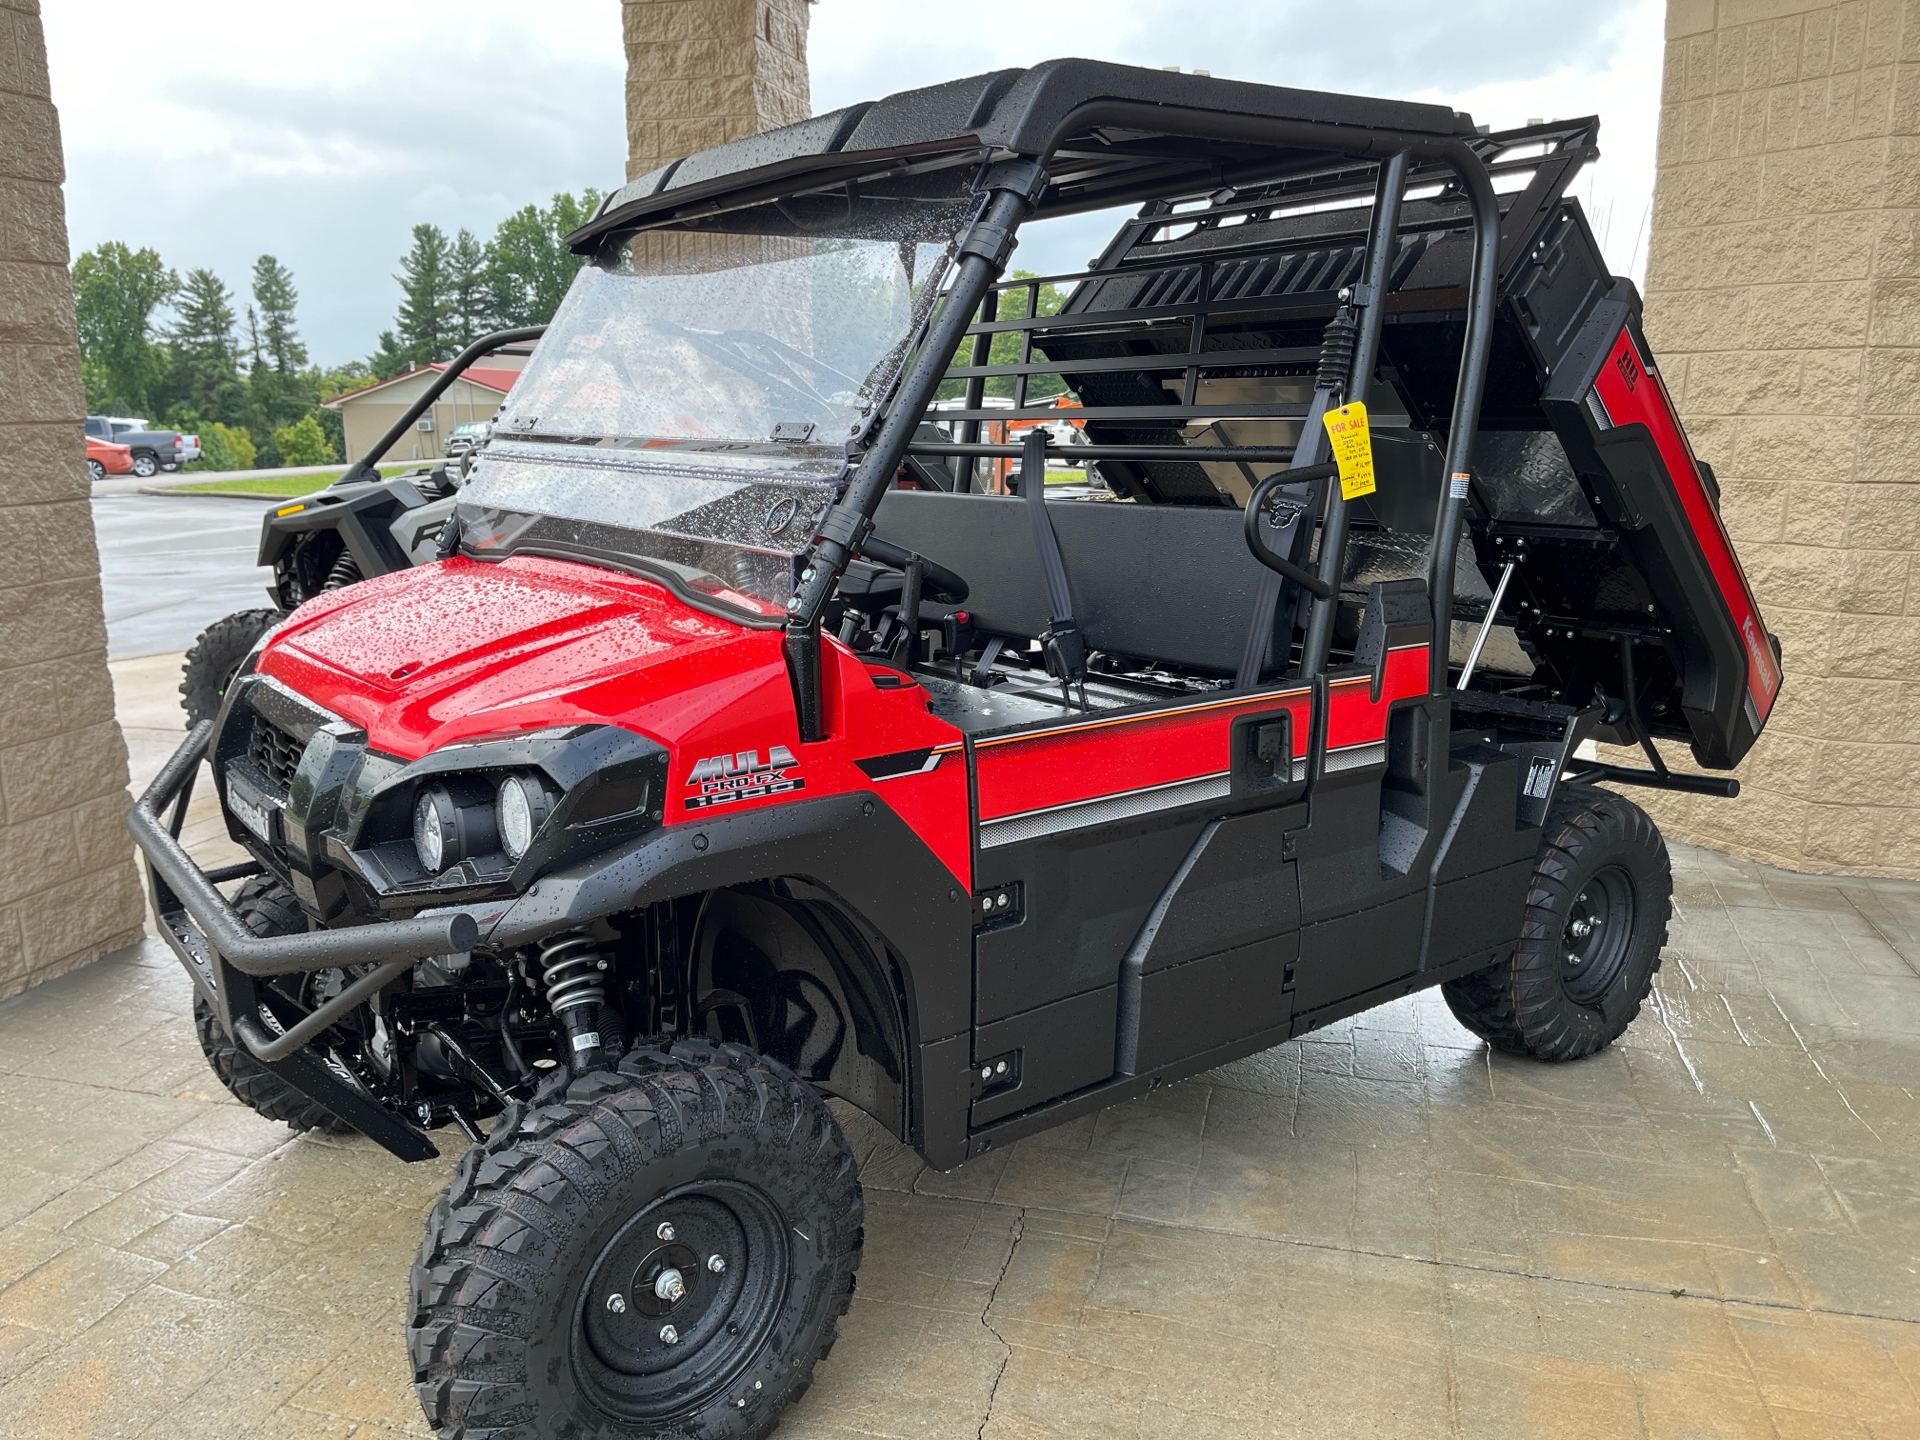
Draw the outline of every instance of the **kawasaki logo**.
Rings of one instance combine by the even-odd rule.
[[[691,770],[686,783],[695,793],[685,794],[683,803],[687,809],[708,808],[722,804],[800,790],[805,784],[795,757],[787,747],[775,744],[762,764],[758,750],[749,750],[700,759]]]

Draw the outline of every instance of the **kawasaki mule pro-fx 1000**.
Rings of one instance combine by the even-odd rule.
[[[1430,985],[1492,1046],[1558,1062],[1618,1038],[1646,996],[1670,914],[1667,852],[1649,818],[1598,780],[1732,794],[1730,778],[1669,770],[1652,741],[1688,741],[1700,767],[1734,767],[1764,725],[1782,676],[1768,635],[1642,334],[1633,285],[1608,275],[1567,182],[1595,153],[1593,120],[1487,135],[1452,110],[1066,60],[900,95],[696,154],[626,185],[571,240],[589,261],[517,383],[459,501],[446,558],[312,597],[265,641],[133,813],[160,918],[192,981],[208,1056],[239,1095],[270,1117],[355,1130],[411,1160],[449,1123],[472,1139],[414,1267],[409,1342],[420,1399],[443,1436],[762,1436],[807,1384],[849,1301],[862,1243],[862,1188],[826,1096],[859,1107],[939,1168]],[[1052,315],[999,279],[1024,221],[1121,205],[1131,217]],[[201,871],[174,838],[203,755],[246,863]],[[1050,434],[1095,475],[1045,495]],[[1586,738],[1645,747],[1645,768],[1578,759]],[[1018,459],[1019,494],[984,493],[982,478]]]

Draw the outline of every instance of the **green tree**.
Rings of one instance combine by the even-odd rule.
[[[221,438],[232,458],[233,468],[242,469],[254,468],[257,457],[257,451],[248,428],[244,426],[230,426],[216,422],[212,428]]]
[[[370,374],[377,380],[386,380],[409,369],[412,363],[411,355],[408,349],[396,336],[393,330],[383,330],[378,336],[378,349],[365,362]]]
[[[284,466],[305,466],[326,464],[338,458],[312,413],[307,413],[291,425],[276,429],[273,439]]]
[[[180,283],[152,248],[133,249],[118,241],[105,243],[75,259],[71,274],[89,410],[149,412],[164,375],[165,358],[153,337],[153,311],[171,298]]]
[[[471,231],[463,227],[457,233],[448,256],[449,283],[448,288],[452,321],[452,337],[455,350],[463,349],[491,328],[491,298],[487,282],[486,253]]]
[[[190,269],[174,296],[175,320],[166,333],[170,355],[166,391],[174,421],[199,427],[223,418],[235,420],[246,402],[239,378],[232,294],[210,268]]]
[[[396,332],[402,349],[413,366],[446,359],[452,355],[455,329],[449,242],[444,232],[430,222],[414,226],[412,248],[401,260],[401,273],[394,277],[402,287],[403,298],[396,315]]]
[[[530,204],[502,219],[486,249],[486,278],[492,322],[502,328],[547,323],[552,317],[584,260],[567,249],[562,237],[586,222],[601,201],[600,193],[589,186],[578,199],[568,192],[557,192],[546,209]]]
[[[297,336],[295,317],[298,294],[290,271],[272,255],[262,254],[254,264],[252,275],[252,294],[257,313],[257,351],[281,376],[291,376],[308,364],[308,352]]]

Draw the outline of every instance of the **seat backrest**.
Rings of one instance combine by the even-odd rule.
[[[1263,570],[1246,549],[1240,511],[1226,507],[1158,506],[1109,501],[1059,500],[1048,502],[1071,589],[1075,616],[1090,648],[1220,674],[1237,671]],[[977,629],[1015,638],[1034,638],[1047,628],[1050,618],[1025,501],[1010,497],[897,490],[887,492],[875,517],[875,534],[959,572],[972,591],[965,605]]]

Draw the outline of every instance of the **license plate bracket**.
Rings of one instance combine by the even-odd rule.
[[[227,804],[230,811],[257,837],[270,846],[277,844],[277,820],[280,804],[235,774],[227,777]]]

